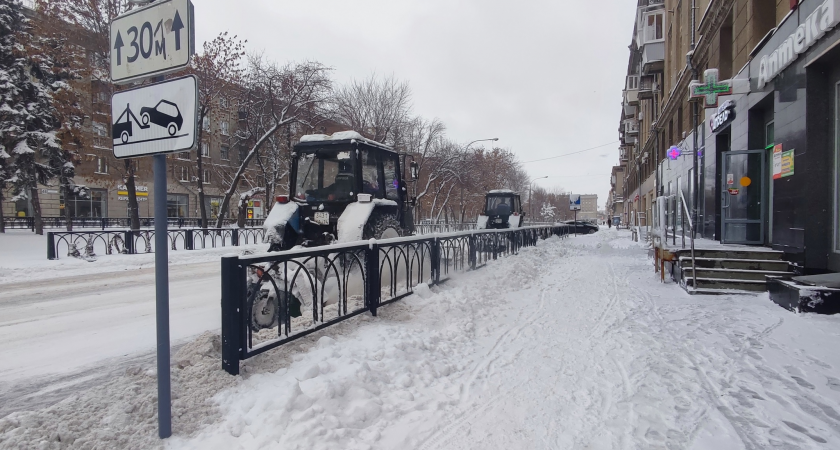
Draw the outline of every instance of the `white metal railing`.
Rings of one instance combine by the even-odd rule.
[[[691,245],[692,272],[693,284],[693,288],[697,291],[696,263],[695,252],[695,245],[694,238],[695,230],[693,220],[691,215],[688,209],[686,200],[685,200],[683,191],[679,190],[681,205],[689,224],[689,234]]]

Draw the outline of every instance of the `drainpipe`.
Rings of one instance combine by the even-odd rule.
[[[699,165],[698,150],[698,106],[697,101],[692,102],[693,116],[693,172],[691,181],[693,186],[692,201],[692,223],[697,224],[699,200],[699,176],[698,169]],[[698,72],[693,60],[694,53],[696,46],[696,0],[692,0],[691,5],[691,55],[689,62],[692,72],[692,80],[698,80]],[[692,239],[696,238],[696,225],[692,232]]]

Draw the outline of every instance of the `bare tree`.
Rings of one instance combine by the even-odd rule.
[[[402,129],[409,121],[411,90],[407,82],[400,82],[392,76],[380,79],[375,73],[368,78],[364,80],[354,80],[336,90],[333,107],[335,117],[346,125],[368,138],[378,142],[394,145],[398,144]]]
[[[251,161],[255,159],[266,144],[281,128],[289,124],[306,121],[312,117],[320,115],[317,110],[325,105],[331,92],[331,82],[328,68],[317,62],[291,63],[281,67],[259,55],[255,55],[248,58],[248,64],[243,80],[239,103],[243,118],[244,126],[237,131],[236,139],[243,148],[250,148],[241,160],[222,201],[216,227],[220,227],[229,208],[231,198],[235,192]]]
[[[242,82],[244,69],[241,65],[242,58],[245,56],[244,45],[247,41],[237,40],[237,36],[229,36],[228,32],[224,32],[212,40],[203,44],[203,53],[194,57],[191,62],[191,72],[198,76],[199,84],[199,108],[197,120],[199,125],[197,141],[202,145],[205,132],[212,133],[212,130],[205,130],[204,123],[217,108],[223,109],[232,104]],[[200,215],[200,227],[207,228],[207,216],[203,178],[204,168],[204,156],[200,147],[196,153],[197,172],[198,176],[194,178],[197,191]]]

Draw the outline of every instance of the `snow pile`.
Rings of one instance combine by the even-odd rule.
[[[837,352],[839,317],[795,315],[771,303],[767,296],[690,296],[672,284],[660,284],[644,249],[628,243],[629,233],[603,229],[597,234],[565,239],[552,238],[436,287],[420,286],[415,295],[379,309],[379,318],[364,314],[244,362],[241,377],[232,377],[219,370],[218,338],[208,334],[178,351],[174,358],[174,437],[163,445],[169,449],[387,449],[508,448],[689,449],[840,448],[840,356]],[[153,448],[160,444],[155,437],[153,372],[137,368],[100,387],[40,411],[15,413],[0,420],[0,448],[60,447],[59,439],[80,448]]]
[[[351,130],[352,131],[347,131],[337,132],[331,135],[321,134],[314,134],[301,136],[300,143],[309,142],[337,141],[340,140],[356,140],[364,142],[368,144],[388,149],[392,148],[385,144],[375,141],[366,138],[359,133]]]

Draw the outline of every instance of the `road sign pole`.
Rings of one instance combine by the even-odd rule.
[[[169,288],[168,255],[167,185],[166,154],[158,154],[153,156],[154,183],[155,251],[156,309],[157,337],[158,408],[159,437],[163,439],[171,436],[171,414],[170,347],[169,304]]]

